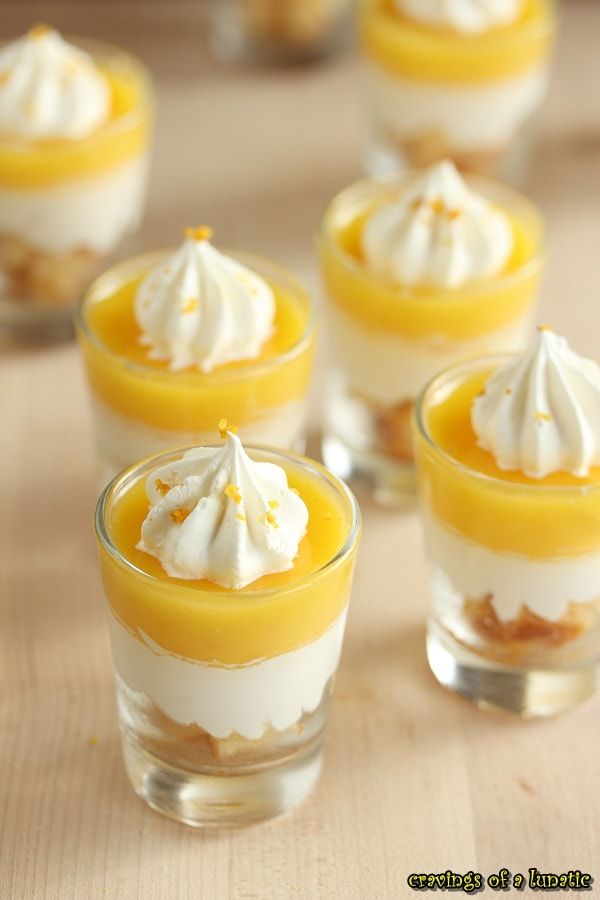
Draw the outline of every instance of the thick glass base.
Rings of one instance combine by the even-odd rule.
[[[322,766],[323,745],[321,734],[317,739],[283,761],[226,771],[217,768],[194,772],[170,765],[155,757],[133,740],[130,733],[123,736],[123,745],[126,769],[135,791],[150,807],[168,817],[190,826],[219,828],[243,826],[280,815],[304,800],[312,790],[319,778]]]
[[[427,657],[432,672],[442,685],[461,694],[481,708],[515,714],[526,718],[552,716],[566,711],[587,699],[596,691],[598,684],[598,665],[589,662],[577,666],[549,669],[513,667],[489,660],[475,653],[456,640],[434,620],[430,620],[428,627],[427,644]]]
[[[22,301],[15,301],[5,298],[0,298],[0,345],[57,343],[73,339],[74,335],[73,320],[73,312],[72,308],[60,309],[47,308]]]
[[[322,457],[325,464],[333,473],[344,480],[357,482],[365,486],[373,495],[375,500],[383,506],[398,508],[403,508],[415,505],[417,493],[415,468],[412,463],[391,459],[374,451],[365,451],[352,448],[335,435],[325,434],[322,441]]]
[[[274,65],[295,65],[319,60],[333,54],[348,41],[349,32],[346,0],[287,0],[286,4],[278,0],[269,2],[252,0],[213,0],[210,37],[211,48],[217,57],[225,62]]]

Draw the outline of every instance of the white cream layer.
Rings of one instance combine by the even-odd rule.
[[[392,405],[414,399],[427,382],[439,371],[460,360],[475,354],[517,351],[526,346],[530,335],[532,313],[528,312],[509,326],[467,342],[451,343],[441,338],[427,341],[412,341],[400,335],[369,329],[331,302],[329,306],[330,330],[335,365],[342,369],[346,383],[365,398],[381,405]]]
[[[532,68],[521,74],[502,80],[470,85],[431,83],[404,78],[372,62],[366,62],[366,82],[368,98],[375,120],[393,139],[410,140],[429,133],[441,133],[452,149],[477,150],[494,149],[507,143],[540,105],[546,92],[548,83],[548,70],[546,64]]]
[[[433,592],[438,599],[458,610],[465,598],[478,599],[490,594],[492,606],[500,622],[507,622],[517,618],[523,605],[539,617],[552,622],[560,620],[568,610],[569,602],[584,603],[600,599],[600,553],[543,560],[535,560],[512,553],[499,553],[469,540],[442,525],[428,512],[425,517],[425,537],[429,558],[434,567]]]
[[[216,428],[210,432],[193,432],[162,430],[125,416],[111,408],[96,397],[91,397],[92,412],[101,479],[100,483],[102,487],[125,467],[155,453],[177,447],[211,445],[219,442]],[[307,403],[305,399],[289,403],[272,410],[268,416],[238,428],[238,435],[244,444],[262,444],[303,453],[305,448],[306,438]]]
[[[138,227],[143,209],[147,171],[147,159],[145,155],[107,171],[83,178],[70,180],[48,187],[20,189],[0,188],[0,232],[21,238],[25,243],[51,253],[66,253],[84,248],[100,255],[110,253],[125,235]]]
[[[323,635],[316,640],[295,650],[239,667],[225,667],[200,663],[167,653],[143,633],[141,642],[110,613],[109,618],[113,657],[118,674],[130,689],[145,694],[172,719],[181,724],[196,724],[216,738],[225,738],[235,733],[249,739],[259,739],[269,726],[281,732],[294,725],[305,713],[314,711],[320,703],[326,684],[337,669],[343,640],[346,616],[345,611]]]

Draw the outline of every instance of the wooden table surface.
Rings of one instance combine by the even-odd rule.
[[[282,819],[241,832],[201,833],[159,817],[132,793],[122,765],[104,606],[90,522],[95,499],[93,457],[85,387],[74,345],[32,349],[3,349],[0,361],[0,693],[0,896],[1,900],[158,898],[382,900],[413,896],[405,881],[410,872],[528,870],[600,869],[599,698],[559,720],[526,723],[481,713],[437,686],[424,660],[425,574],[417,516],[382,511],[364,502],[365,528],[321,783],[309,801]],[[319,67],[284,72],[229,70],[212,63],[206,51],[199,4],[185,2],[130,4],[88,2],[80,5],[23,2],[3,6],[0,28],[9,37],[41,18],[69,31],[123,42],[149,62],[158,83],[158,123],[147,219],[137,246],[174,244],[184,223],[212,222],[219,242],[275,257],[317,286],[312,236],[322,208],[335,191],[359,175],[361,146],[360,87],[352,54]],[[542,142],[529,190],[548,216],[550,255],[540,317],[569,334],[578,350],[599,356],[600,302],[600,105],[590,86],[600,84],[600,3],[567,0],[552,92],[544,112]]]

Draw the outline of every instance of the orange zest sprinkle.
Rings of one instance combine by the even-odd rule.
[[[214,233],[212,227],[205,225],[189,227],[184,228],[184,236],[189,239],[197,241],[206,241],[211,239]]]
[[[237,512],[235,516],[236,519],[242,522],[246,522],[246,518],[244,514],[240,512]]]
[[[28,37],[31,39],[38,40],[44,37],[53,30],[50,26],[40,23],[31,28],[28,33]]]
[[[268,524],[274,528],[279,528],[279,524],[273,512],[269,511],[265,515],[265,519]]]
[[[164,497],[170,490],[170,486],[159,478],[157,478],[154,482],[155,489]]]
[[[431,201],[430,205],[433,212],[437,214],[441,214],[445,212],[445,206],[442,200],[438,198],[438,199]]]
[[[179,524],[183,523],[190,513],[190,510],[182,508],[177,508],[171,511],[170,516],[174,523]]]
[[[190,298],[182,308],[182,313],[185,314],[193,312],[198,308],[198,300],[195,298]]]
[[[448,216],[451,221],[454,221],[459,218],[462,214],[463,213],[459,210],[448,210],[447,213]]]
[[[71,56],[64,61],[63,69],[61,75],[61,80],[63,84],[68,83],[71,78],[81,70],[81,63],[77,57]]]
[[[270,500],[268,505],[271,509],[275,509],[279,508],[279,502],[275,500]]]
[[[544,422],[550,422],[553,418],[551,414],[540,411],[536,411],[534,414],[535,421]]]
[[[218,424],[218,429],[221,437],[226,438],[229,433],[233,434],[237,434],[238,430],[236,426],[231,425],[226,418],[222,418]]]
[[[236,485],[229,483],[224,490],[224,494],[230,499],[234,502],[239,505],[242,499],[239,489]]]

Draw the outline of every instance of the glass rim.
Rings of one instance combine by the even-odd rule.
[[[194,367],[179,371],[169,371],[134,361],[113,351],[98,337],[90,326],[85,313],[92,302],[94,293],[101,289],[103,283],[118,277],[123,270],[138,267],[141,274],[176,251],[177,247],[169,247],[134,256],[120,262],[101,273],[88,287],[74,312],[75,327],[94,348],[123,368],[139,377],[177,383],[192,379],[194,386],[209,385],[225,382],[234,382],[247,377],[258,377],[298,357],[312,344],[318,329],[319,317],[316,305],[308,289],[282,266],[267,259],[240,251],[228,250],[220,251],[245,264],[260,276],[263,266],[273,272],[273,278],[288,286],[295,296],[303,298],[308,309],[307,320],[300,336],[291,346],[267,359],[247,360],[235,368],[223,368],[221,372],[218,367],[208,374]]]
[[[400,295],[402,301],[418,303],[429,297],[444,298],[451,305],[454,296],[460,295],[461,300],[487,292],[491,285],[496,289],[508,287],[540,271],[546,261],[546,231],[544,218],[534,203],[521,193],[501,183],[488,178],[471,174],[461,174],[467,183],[476,187],[488,199],[494,199],[494,193],[507,201],[509,207],[518,206],[528,218],[534,221],[537,233],[536,245],[532,255],[514,270],[490,278],[465,285],[457,289],[428,287],[415,288],[401,285],[375,275],[360,261],[346,251],[334,237],[332,225],[336,217],[341,214],[353,203],[357,203],[371,196],[385,195],[405,190],[427,170],[413,168],[400,177],[396,176],[360,179],[337,193],[324,212],[317,236],[317,244],[330,254],[354,276],[371,278],[387,291]]]
[[[345,541],[333,557],[318,569],[283,587],[274,587],[252,591],[252,583],[239,590],[220,588],[223,595],[251,601],[294,592],[309,584],[319,580],[343,564],[355,549],[362,530],[362,516],[359,504],[354,494],[346,484],[321,464],[303,455],[262,444],[248,444],[243,447],[248,452],[256,452],[286,462],[290,462],[326,481],[348,505],[350,523]],[[94,527],[97,539],[104,550],[113,560],[130,574],[140,578],[149,583],[173,589],[193,591],[199,598],[216,598],[220,590],[208,591],[192,587],[193,579],[189,587],[160,578],[141,569],[125,557],[111,539],[107,525],[107,513],[109,505],[119,491],[129,488],[141,478],[145,478],[160,465],[180,458],[195,446],[188,446],[153,454],[129,466],[116,475],[103,489],[97,501],[94,516]],[[222,444],[208,444],[209,448],[221,449]]]
[[[61,33],[62,37],[77,48],[88,52],[95,61],[102,58],[119,57],[126,59],[135,72],[141,87],[139,102],[127,112],[113,119],[110,119],[92,132],[80,138],[73,139],[69,138],[53,139],[44,138],[32,139],[6,134],[0,134],[0,146],[8,147],[12,150],[31,152],[32,148],[41,152],[48,152],[48,145],[57,146],[69,150],[103,138],[121,130],[127,130],[145,117],[152,108],[153,96],[152,78],[149,69],[141,59],[121,46],[98,39]],[[0,40],[0,50],[15,41],[10,40]]]
[[[414,427],[430,449],[449,467],[472,479],[495,489],[523,494],[542,492],[557,495],[591,493],[600,490],[600,482],[568,485],[548,485],[543,483],[543,478],[538,481],[533,479],[527,483],[514,482],[481,472],[456,459],[436,442],[429,432],[425,422],[425,409],[433,393],[465,373],[487,369],[495,370],[502,364],[518,358],[519,353],[503,353],[501,354],[479,354],[452,364],[434,375],[421,390],[414,403],[413,414]]]

